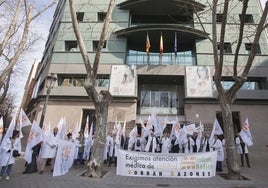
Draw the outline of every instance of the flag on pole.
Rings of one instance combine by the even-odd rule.
[[[13,132],[15,128],[16,117],[13,117],[11,123],[10,123],[6,133],[3,139],[2,138],[1,146],[4,145],[9,138],[12,137]]]
[[[250,131],[249,126],[248,118],[246,118],[244,125],[243,125],[241,130],[240,133],[239,133],[242,139],[247,145],[247,146],[251,146],[253,145],[253,141],[252,136]]]
[[[89,132],[89,136],[88,139],[92,141],[93,139],[93,128],[94,124],[93,126],[93,121],[92,121]]]
[[[32,148],[38,144],[43,141],[44,137],[44,134],[42,130],[39,126],[37,122],[35,120],[32,125],[31,130],[29,134],[25,151],[24,159],[28,162],[29,165],[32,161],[32,152],[33,152]]]
[[[162,33],[161,31],[160,40],[160,55],[164,54],[163,53],[163,38]]]
[[[57,126],[58,128],[58,132],[57,137],[60,139],[65,139],[65,138],[67,131],[66,124],[66,120],[64,116],[64,118],[62,117],[59,122]]]
[[[215,118],[212,131],[210,137],[209,142],[212,143],[214,138],[214,136],[215,134],[220,135],[224,134],[223,133],[223,131],[220,125],[217,120],[217,118]]]
[[[174,46],[175,59],[177,56],[177,32],[175,32]]]
[[[29,119],[23,109],[21,109],[20,112],[18,120],[17,125],[20,125],[22,128],[26,126],[32,125],[31,121]]]
[[[59,140],[59,142],[54,166],[53,171],[53,177],[55,176],[59,176],[63,175],[67,173],[71,167],[75,158],[76,148],[76,147],[75,143],[69,141],[63,140]]]
[[[87,138],[88,138],[89,134],[89,116],[87,116],[86,123],[84,130],[84,137]]]
[[[150,44],[149,35],[147,31],[146,44],[146,52],[148,56],[149,54],[150,48]]]

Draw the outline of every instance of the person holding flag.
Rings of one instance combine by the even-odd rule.
[[[238,155],[239,154],[240,154],[241,160],[241,166],[244,167],[244,155],[245,157],[248,168],[250,168],[250,166],[248,153],[248,149],[247,145],[244,141],[240,135],[241,134],[237,134],[235,140],[237,148]]]
[[[1,145],[2,151],[2,153],[0,159],[0,166],[2,167],[0,173],[0,180],[2,179],[4,174],[6,173],[7,175],[5,179],[8,180],[10,179],[10,175],[12,171],[12,168],[15,163],[15,157],[20,156],[19,151],[21,151],[21,148],[19,136],[19,131],[15,130],[14,129],[12,136],[12,137],[5,139]],[[17,153],[16,155],[14,154]]]

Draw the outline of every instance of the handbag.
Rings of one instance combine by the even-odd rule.
[[[13,150],[13,154],[12,152],[13,157],[19,157],[20,155],[18,151],[19,150]]]

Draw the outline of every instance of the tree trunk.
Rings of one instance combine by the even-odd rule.
[[[88,164],[88,169],[87,176],[98,178],[102,177],[105,173],[103,169],[103,158],[104,150],[106,139],[106,132],[108,113],[108,108],[112,97],[111,96],[109,92],[110,91],[102,91],[101,93],[103,97],[99,104],[95,106],[96,110],[96,127],[94,135],[95,135],[91,158]]]
[[[223,123],[224,127],[224,134],[225,140],[226,154],[225,159],[226,157],[227,161],[228,179],[233,180],[240,180],[241,178],[241,174],[240,167],[238,162],[238,158],[235,141],[234,127],[233,122],[232,114],[232,110],[231,106],[232,106],[231,100],[228,100],[225,94],[226,93],[223,93],[218,95],[220,95],[220,104],[222,112]]]

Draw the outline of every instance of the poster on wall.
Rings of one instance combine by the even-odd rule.
[[[186,96],[189,97],[211,97],[213,96],[212,85],[212,78],[210,68],[209,66],[187,66],[186,69],[186,85],[187,87],[186,92]]]
[[[109,90],[112,96],[136,96],[136,86],[137,80],[136,82],[137,77],[136,72],[136,66],[131,65],[113,65],[111,69],[110,81],[110,85]]]

